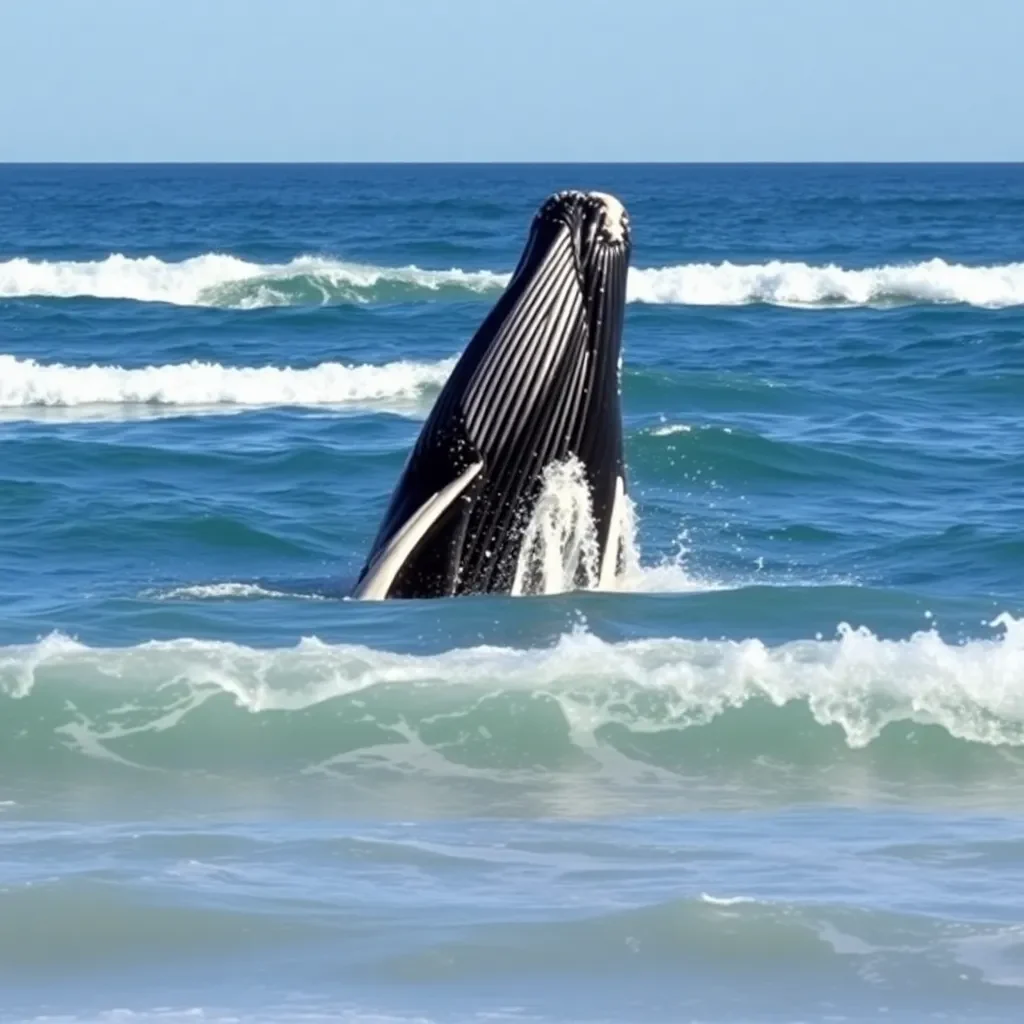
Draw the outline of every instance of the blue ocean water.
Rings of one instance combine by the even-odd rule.
[[[1024,1009],[1024,298],[1024,166],[614,166],[0,166],[0,1021],[346,1020],[351,1022],[1020,1020]],[[618,592],[382,603],[344,601],[424,414],[515,263],[533,212],[549,191],[570,187],[614,191],[629,207],[635,244],[624,343],[623,399],[638,565]]]

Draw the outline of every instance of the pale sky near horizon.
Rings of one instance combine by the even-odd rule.
[[[1024,160],[1024,0],[503,0],[0,0],[0,161],[609,161]]]

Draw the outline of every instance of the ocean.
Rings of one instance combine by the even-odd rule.
[[[0,167],[0,1022],[336,1021],[377,1024],[747,1021],[1021,1021],[1024,1007],[1024,166],[470,166],[6,166]],[[538,204],[562,187],[613,191],[630,209],[634,246],[624,338],[623,396],[627,463],[635,526],[630,572],[617,591],[379,603],[346,600],[412,442],[457,356],[509,278]]]

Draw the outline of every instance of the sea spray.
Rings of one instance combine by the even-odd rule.
[[[562,593],[573,590],[598,590],[600,574],[600,553],[590,490],[582,463],[574,457],[565,461],[553,463],[546,468],[541,492],[526,530],[516,571],[513,593],[534,595]],[[654,566],[642,565],[635,505],[627,493],[618,511],[621,518],[617,531],[622,540],[615,589],[633,592],[682,592],[717,589],[719,585],[694,579],[686,572],[684,547]]]
[[[515,594],[552,594],[574,589],[596,589],[600,572],[600,554],[592,507],[592,496],[582,463],[576,457],[562,462],[551,463],[544,471],[542,490],[524,535],[513,588]]]

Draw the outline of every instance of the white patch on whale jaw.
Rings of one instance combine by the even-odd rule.
[[[617,243],[624,240],[628,226],[628,215],[623,204],[614,196],[608,193],[593,191],[588,194],[589,198],[598,202],[602,208],[604,229],[610,241]]]
[[[629,216],[622,202],[612,194],[598,191],[585,192],[571,189],[561,191],[552,195],[541,209],[541,216],[557,210],[564,204],[580,204],[592,212],[598,212],[601,218],[600,229],[604,241],[613,244],[621,244],[627,240],[630,225]]]
[[[396,576],[414,553],[417,547],[430,528],[480,472],[484,464],[480,461],[471,465],[453,481],[430,497],[406,522],[392,537],[368,569],[363,579],[357,585],[352,595],[356,599],[379,600],[386,599]]]

